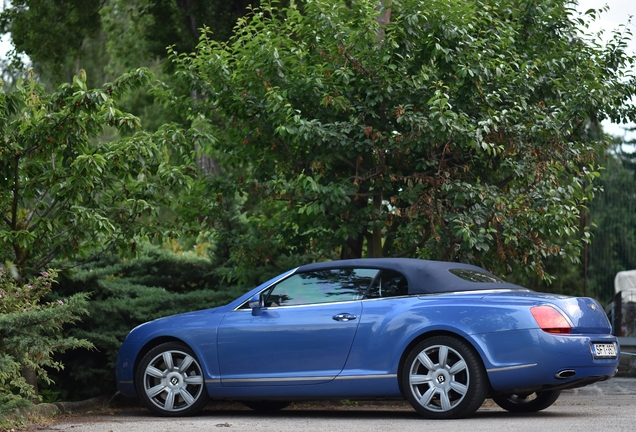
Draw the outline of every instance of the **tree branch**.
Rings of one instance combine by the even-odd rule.
[[[52,261],[55,257],[56,253],[56,249],[55,247],[49,251],[45,256],[36,263],[33,269],[35,271],[36,271],[42,268]]]
[[[25,221],[25,228],[29,229],[28,228],[28,227],[35,214],[35,209],[37,206],[37,204],[41,202],[48,193],[50,191],[50,187],[43,191],[33,204],[33,210],[30,211]],[[54,200],[52,206],[56,205],[56,200]],[[49,207],[49,209],[46,213],[51,209]]]
[[[279,138],[279,139],[281,143],[284,147],[294,162],[298,167],[302,167],[304,166],[295,156],[291,150],[287,145],[284,140],[283,140]]]
[[[12,218],[10,226],[11,230],[16,230],[18,221],[17,219],[18,217],[19,191],[20,187],[19,176],[19,166],[20,156],[16,155],[14,159],[15,164],[14,169],[13,199],[11,212],[12,212],[11,216]]]
[[[55,220],[60,213],[64,207],[68,202],[68,198],[57,210],[55,214],[52,218],[52,220]],[[46,234],[46,231],[43,231],[40,236],[36,239],[35,243],[39,242],[43,239]],[[29,232],[33,232],[38,225],[39,224],[34,224],[29,230]],[[45,216],[42,216],[40,218],[41,221]],[[47,213],[48,215],[48,210]]]
[[[396,257],[397,258],[406,256],[410,254],[416,250],[416,249],[422,245],[430,238],[430,234],[426,235],[424,235],[422,239],[420,241],[408,248],[399,253],[392,255],[392,257]]]

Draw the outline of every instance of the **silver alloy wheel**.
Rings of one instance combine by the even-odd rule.
[[[147,365],[143,374],[143,388],[149,400],[161,410],[167,412],[179,412],[190,408],[201,396],[204,389],[204,380],[201,369],[197,361],[190,354],[177,350],[169,350],[156,355]]]
[[[458,351],[445,345],[434,345],[424,349],[415,357],[410,366],[408,379],[411,392],[420,405],[427,410],[434,412],[446,412],[451,410],[461,403],[467,394],[470,383],[470,374],[466,361]]]

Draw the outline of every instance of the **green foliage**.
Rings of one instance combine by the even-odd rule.
[[[199,27],[207,26],[214,31],[214,38],[227,41],[238,18],[244,14],[250,5],[258,6],[259,1],[239,0],[229,2],[222,0],[153,1],[145,0],[108,0],[88,1],[64,0],[53,2],[18,0],[6,4],[0,15],[0,28],[5,33],[10,32],[15,46],[15,52],[9,52],[9,58],[23,69],[23,54],[27,55],[40,80],[47,89],[55,89],[60,82],[69,81],[82,69],[87,71],[89,87],[96,87],[131,69],[148,66],[163,82],[171,82],[170,74],[163,71],[167,54],[166,46],[174,46],[181,52],[192,52],[198,40]],[[181,114],[165,108],[146,92],[135,92],[123,98],[120,106],[125,110],[133,113],[141,119],[146,130],[155,131],[163,124],[178,120]],[[5,80],[14,78],[4,70]]]
[[[604,168],[599,182],[604,191],[593,200],[591,207],[591,219],[594,224],[592,229],[593,237],[590,249],[590,291],[607,303],[614,296],[614,279],[617,272],[636,269],[636,172],[633,167],[634,155],[621,151],[619,147],[614,147],[607,155],[603,164]]]
[[[249,6],[259,6],[259,0],[237,0],[230,2],[223,0],[189,0],[185,1],[165,0],[62,0],[54,2],[46,2],[30,0],[15,0],[5,5],[0,15],[0,30],[4,33],[10,32],[17,52],[27,54],[40,71],[59,80],[70,64],[77,71],[79,67],[86,68],[84,61],[103,49],[94,44],[101,40],[113,62],[107,66],[111,71],[122,65],[125,69],[136,68],[158,59],[166,59],[166,46],[175,46],[180,52],[192,52],[198,40],[199,28],[205,26],[212,29],[217,40],[228,40],[238,18],[245,14]]]
[[[191,52],[197,44],[200,27],[206,26],[213,31],[215,39],[223,41],[229,39],[238,18],[244,14],[249,6],[258,6],[259,0],[237,0],[230,2],[222,0],[193,0],[185,1],[163,0],[110,0],[100,12],[103,26],[108,39],[107,48],[114,62],[122,65],[126,68],[138,67],[140,61],[161,60],[166,58],[166,46],[174,46],[178,52]]]
[[[28,384],[22,374],[24,368],[34,370],[42,381],[51,383],[48,371],[52,369],[59,370],[63,368],[63,364],[54,358],[55,354],[78,348],[91,349],[92,345],[85,339],[62,335],[64,325],[76,323],[82,315],[87,313],[87,295],[82,293],[75,294],[67,298],[49,302],[43,302],[43,298],[51,289],[51,285],[55,280],[57,273],[51,269],[23,285],[18,284],[12,275],[4,269],[0,268],[0,407],[8,408],[23,405],[20,399],[32,399],[36,397],[32,386]]]
[[[153,134],[141,131],[113,143],[98,141],[107,127],[133,131],[140,126],[137,118],[118,109],[115,101],[124,94],[154,82],[149,70],[139,69],[122,76],[98,90],[88,90],[83,72],[69,84],[61,85],[56,93],[49,94],[32,78],[18,83],[14,91],[0,94],[0,179],[0,261],[12,261],[23,275],[40,270],[56,257],[69,259],[113,246],[135,252],[135,236],[163,235],[162,228],[169,220],[169,210],[180,205],[178,193],[187,190],[194,174],[192,150],[198,139],[197,131],[185,132],[168,123]],[[165,218],[156,218],[160,208]]]
[[[65,0],[52,2],[28,0],[12,0],[9,7],[5,7],[0,15],[0,29],[3,34],[9,32],[18,52],[26,52],[34,62],[43,66],[59,79],[68,60],[83,56],[85,38],[95,37],[100,31],[100,18],[99,11],[103,4],[103,0]]]
[[[262,261],[283,250],[329,256],[340,250],[340,256],[411,256],[471,262],[507,275],[520,268],[546,279],[544,260],[553,256],[577,260],[582,240],[590,234],[579,230],[579,212],[591,200],[598,171],[593,156],[605,146],[588,135],[588,119],[636,119],[636,108],[626,103],[634,94],[633,58],[624,53],[630,30],[617,34],[604,46],[585,32],[597,11],[579,17],[568,0],[550,0],[545,2],[484,0],[465,2],[398,0],[391,2],[391,21],[385,26],[378,23],[377,1],[314,0],[301,7],[281,8],[277,2],[269,3],[240,21],[229,43],[218,43],[204,34],[194,55],[172,53],[179,75],[203,100],[180,102],[191,109],[193,120],[216,139],[208,143],[208,151],[219,155],[221,167],[230,167],[223,196],[239,195],[245,202],[242,219],[252,227],[236,244],[235,252],[240,252],[240,244],[263,243]],[[210,202],[210,214],[219,204]]]
[[[551,258],[545,260],[546,272],[559,276],[550,284],[535,277],[521,277],[513,282],[540,291],[547,291],[580,296],[586,295],[599,299],[603,304],[611,302],[615,293],[614,280],[617,272],[636,268],[636,172],[634,162],[634,154],[626,151],[620,138],[614,137],[611,147],[598,159],[602,167],[598,181],[598,189],[586,215],[581,219],[581,224],[590,224],[591,239],[586,248],[587,258],[587,293],[585,289],[585,256],[578,263]],[[571,241],[570,237],[560,239],[563,243]]]
[[[20,408],[24,408],[29,407],[33,405],[33,403],[27,399],[21,398],[9,393],[5,394],[0,392],[0,427],[7,427],[14,424],[12,422],[8,422],[5,425],[5,419],[2,418],[7,414],[10,414],[14,410]]]

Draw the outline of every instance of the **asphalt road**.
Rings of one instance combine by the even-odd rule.
[[[171,419],[154,417],[147,411],[139,407],[108,409],[88,414],[57,417],[46,424],[30,426],[30,431],[116,432],[247,431],[251,432],[268,431],[345,431],[349,432],[396,431],[425,431],[429,430],[502,432],[519,431],[565,432],[612,431],[636,431],[636,378],[615,378],[607,382],[595,384],[584,388],[565,391],[553,406],[539,413],[515,415],[502,410],[489,400],[471,417],[463,420],[426,420],[419,417],[406,403],[341,405],[325,404],[298,404],[272,415],[262,415],[234,403],[213,403],[197,417]]]

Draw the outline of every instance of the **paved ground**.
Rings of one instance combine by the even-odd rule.
[[[594,384],[581,388],[563,391],[561,396],[574,395],[592,395],[597,396],[610,395],[636,395],[636,378],[614,378],[607,381]]]
[[[572,431],[636,431],[636,378],[616,378],[607,382],[595,384],[584,388],[566,391],[552,407],[540,413],[516,415],[504,411],[488,400],[476,414],[469,419],[459,420],[435,421],[421,419],[406,403],[374,405],[364,404],[341,406],[326,404],[297,404],[274,415],[263,415],[247,409],[240,404],[213,403],[200,415],[191,418],[165,419],[151,416],[147,410],[138,407],[109,409],[77,416],[57,417],[47,424],[31,425],[29,431],[132,432],[159,431],[214,431],[219,430],[255,432],[264,431],[333,431],[344,430],[348,432],[399,431],[422,431],[441,428],[448,431],[492,432],[529,431],[563,432]]]

